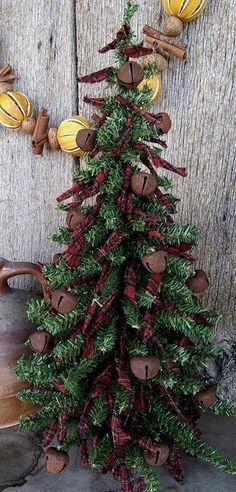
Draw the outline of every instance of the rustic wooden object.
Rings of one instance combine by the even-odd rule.
[[[170,114],[173,124],[167,139],[169,146],[164,157],[172,163],[187,166],[189,175],[185,179],[171,176],[175,182],[174,192],[182,199],[176,220],[190,221],[200,227],[201,233],[197,254],[198,258],[197,267],[202,268],[209,274],[211,288],[203,295],[205,303],[222,313],[224,320],[219,327],[219,333],[231,332],[235,338],[233,315],[234,308],[233,279],[233,259],[235,237],[234,214],[235,192],[233,158],[234,129],[229,115],[232,111],[233,84],[234,20],[229,2],[225,0],[219,0],[216,10],[214,2],[210,2],[204,14],[194,22],[185,25],[184,34],[177,39],[188,44],[188,60],[186,65],[171,56],[169,67],[162,75],[164,90],[156,108],[156,112],[165,111]],[[18,79],[13,86],[24,92],[36,102],[37,111],[43,105],[48,108],[51,126],[58,126],[61,121],[78,111],[87,117],[95,111],[82,101],[85,94],[101,96],[105,83],[90,86],[76,83],[76,75],[83,75],[110,65],[112,61],[112,53],[99,54],[97,49],[112,40],[120,25],[120,19],[126,0],[57,0],[50,2],[39,0],[32,10],[30,0],[21,0],[20,5],[13,0],[2,0],[1,7],[2,32],[1,37],[1,66],[7,63],[11,64]],[[0,185],[0,197],[1,225],[4,232],[0,237],[0,254],[11,258],[49,261],[57,248],[48,241],[58,224],[63,224],[64,216],[54,210],[55,197],[70,186],[72,175],[73,159],[64,153],[48,153],[45,148],[43,157],[32,156],[30,149],[30,140],[27,136],[1,128]],[[138,40],[142,39],[142,28],[146,23],[161,31],[165,15],[161,2],[140,0],[140,10],[134,21],[133,27],[139,33]],[[32,285],[31,280],[23,283],[25,287]]]

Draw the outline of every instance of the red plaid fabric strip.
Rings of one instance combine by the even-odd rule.
[[[116,38],[105,46],[103,48],[99,49],[99,53],[105,53],[116,48],[119,44],[122,41],[126,39],[128,34],[129,34],[130,30],[129,26],[123,26],[117,33]]]
[[[111,268],[109,262],[107,261],[106,260],[102,266],[99,279],[96,286],[96,293],[99,294],[100,294],[111,272]]]
[[[127,211],[127,217],[128,221],[131,221],[133,217],[133,211],[134,207],[133,200],[133,194],[131,193],[130,192],[127,196],[127,207],[126,205]]]
[[[137,307],[138,305],[135,297],[136,295],[137,276],[136,271],[137,271],[138,263],[137,261],[133,259],[129,263],[126,268],[124,276],[124,285],[125,283],[124,295],[128,297],[131,302]]]
[[[79,432],[81,439],[87,439],[89,434],[89,425],[88,418],[84,413],[82,416],[81,414],[79,425]]]
[[[107,254],[117,248],[118,245],[122,243],[124,239],[124,235],[123,234],[119,229],[115,229],[111,235],[107,240],[102,247],[99,248],[98,253],[98,258],[100,259],[104,258]]]
[[[64,201],[85,188],[85,186],[83,182],[78,182],[80,183],[75,183],[72,187],[58,197],[57,196],[57,201],[60,202]]]
[[[167,208],[172,212],[170,213],[175,213],[176,211],[176,206],[170,201],[169,196],[168,194],[163,194],[161,190],[158,188],[156,188],[155,192],[154,190],[154,195],[155,195],[159,203]]]
[[[166,234],[165,234],[160,231],[154,230],[150,230],[148,233],[150,237],[152,237],[162,240],[164,240],[166,236]]]
[[[120,417],[113,411],[113,414],[111,420],[111,426],[112,436],[113,442],[115,447],[122,447],[132,440],[132,439],[131,435],[124,431],[123,427],[122,426]]]
[[[170,254],[174,256],[180,257],[187,260],[192,261],[196,261],[196,258],[181,251],[179,247],[180,246],[163,246],[163,249],[169,253]]]
[[[108,388],[111,384],[113,380],[111,369],[112,369],[112,365],[110,365],[98,376],[97,376],[93,384],[92,389],[92,398],[96,398],[102,394],[106,388]]]
[[[142,142],[137,142],[133,145],[135,149],[140,151],[146,153],[147,156],[154,169],[161,168],[167,169],[184,177],[187,175],[186,170],[186,168],[180,167],[175,167],[163,159],[159,156],[156,155],[154,150],[150,147]]]
[[[80,463],[81,467],[85,467],[89,465],[89,458],[87,442],[86,440],[82,440],[82,441],[80,445],[81,458]]]
[[[171,475],[176,481],[180,482],[182,481],[184,477],[183,472],[183,465],[180,453],[179,452],[179,448],[174,444],[169,455],[169,457],[166,464],[164,465]]]
[[[88,336],[86,340],[85,346],[81,357],[88,358],[92,356],[94,352],[95,342],[94,337],[90,336]]]
[[[159,293],[159,286],[162,280],[162,275],[158,273],[156,273],[151,276],[147,285],[145,289],[147,291],[153,295],[155,296],[155,295]]]
[[[66,392],[65,388],[64,387],[63,381],[59,378],[58,378],[54,380],[54,385],[58,391],[59,391],[63,394],[67,393]]]
[[[130,379],[125,369],[125,365],[122,359],[121,358],[117,364],[117,368],[118,378],[117,382],[122,386],[126,388],[127,390],[132,391],[132,387]]]
[[[105,316],[110,309],[113,303],[116,299],[119,293],[119,290],[117,289],[107,298],[102,307],[100,307],[99,311],[96,318],[96,324],[100,324],[105,318]]]
[[[88,83],[92,84],[97,83],[103,81],[107,79],[111,73],[113,69],[113,67],[107,67],[105,68],[100,70],[84,76],[78,78],[78,81],[82,83]]]
[[[140,56],[144,56],[149,55],[153,53],[153,49],[144,47],[142,43],[141,42],[140,44],[129,46],[123,49],[122,52],[124,55],[133,58],[139,58]]]
[[[96,314],[99,308],[99,307],[96,301],[94,300],[93,300],[88,309],[83,323],[81,327],[81,333],[85,333],[90,325]]]
[[[143,339],[147,341],[148,340],[153,336],[154,332],[154,321],[152,316],[149,310],[147,310],[144,316],[143,325],[142,329],[139,332],[139,336]]]
[[[128,144],[133,122],[132,118],[128,118],[128,119],[125,124],[125,128],[124,133],[121,139],[118,143],[116,147],[114,148],[112,152],[112,156],[116,159],[118,159],[119,158],[121,154],[125,149]]]
[[[52,441],[57,431],[57,422],[54,423],[50,424],[44,429],[43,436],[41,443],[40,441],[41,448],[42,446],[43,448],[49,446],[49,445]]]
[[[95,97],[84,96],[83,101],[86,103],[96,107],[101,108],[104,106],[105,102],[105,98],[93,98]]]
[[[155,458],[158,452],[159,452],[159,448],[158,444],[152,441],[149,437],[145,436],[139,438],[138,441],[139,446],[142,451],[144,451],[148,452],[151,456]]]
[[[122,483],[121,492],[133,492],[134,490],[134,480],[132,474],[129,469],[125,466],[121,464],[117,464],[113,467],[112,471],[114,479]]]
[[[67,427],[66,425],[70,419],[70,415],[66,412],[61,412],[59,415],[58,419],[57,438],[59,442],[61,442],[65,439],[66,435]]]
[[[143,218],[144,218],[145,221],[148,222],[149,225],[154,226],[159,219],[159,217],[157,214],[151,213],[147,213],[143,211],[138,207],[134,207],[134,212],[139,216]]]
[[[98,192],[103,183],[105,182],[108,174],[108,172],[104,170],[103,170],[98,173],[98,174],[95,179],[95,181],[93,185],[83,190],[79,193],[78,192],[78,197],[76,201],[70,203],[68,207],[69,209],[73,209],[82,204],[85,199],[95,196]]]

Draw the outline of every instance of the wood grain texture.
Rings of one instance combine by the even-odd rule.
[[[211,1],[206,11],[198,20],[185,26],[182,40],[188,44],[189,59],[186,64],[174,59],[170,61],[169,70],[163,74],[164,92],[156,109],[169,112],[173,121],[173,128],[168,137],[169,147],[164,156],[174,164],[187,165],[189,174],[187,178],[174,178],[174,190],[181,199],[176,220],[193,223],[200,227],[201,233],[197,254],[199,260],[197,264],[208,272],[211,280],[211,288],[203,298],[208,306],[216,308],[225,317],[219,329],[219,335],[227,333],[234,338],[233,314],[234,306],[233,286],[235,225],[234,219],[235,177],[233,166],[234,135],[233,64],[235,15],[227,0],[220,0],[216,3]],[[81,75],[108,65],[112,62],[112,54],[100,55],[97,50],[113,37],[120,25],[120,19],[127,0],[57,0],[53,1],[39,0],[33,4],[29,1],[1,0],[1,63],[9,62],[14,66],[19,77],[16,87],[23,91],[36,102],[36,106],[45,105],[52,116],[52,126],[57,125],[63,118],[77,111],[77,90],[79,95],[79,111],[87,117],[93,111],[83,103],[82,98],[86,93],[102,95],[105,85],[101,84],[89,87],[81,84],[77,87],[75,73]],[[72,161],[66,154],[45,152],[43,157],[36,158],[31,154],[27,137],[1,128],[0,185],[0,207],[1,219],[0,254],[11,259],[24,260],[49,260],[54,249],[47,239],[64,218],[53,209],[56,195],[70,184],[72,175]],[[147,23],[160,28],[164,15],[160,0],[140,0],[140,9],[134,20],[133,28],[138,34],[138,41],[142,39],[142,26]],[[24,286],[32,285],[31,280],[22,282]]]
[[[188,59],[187,63],[171,58],[168,71],[163,74],[164,92],[155,109],[169,112],[173,122],[173,127],[168,137],[169,149],[163,154],[172,164],[186,165],[188,169],[188,178],[174,177],[174,193],[181,198],[176,220],[196,224],[200,229],[200,239],[196,254],[198,258],[197,266],[205,269],[209,274],[211,286],[207,294],[202,295],[204,303],[209,307],[214,308],[223,315],[223,320],[218,329],[218,336],[223,336],[227,333],[235,339],[234,324],[234,300],[233,285],[235,261],[234,253],[235,235],[235,217],[234,213],[235,195],[235,177],[233,165],[234,144],[233,107],[233,65],[235,16],[227,0],[220,0],[216,3],[212,1],[203,15],[194,22],[186,25],[181,40],[188,44]],[[96,51],[110,40],[120,26],[120,18],[127,0],[77,0],[77,37],[78,71],[80,75],[109,65],[112,60],[112,54],[101,55]],[[164,13],[161,2],[156,0],[139,0],[140,9],[134,20],[133,28],[137,32],[139,42],[142,38],[142,26],[147,23],[157,28],[163,25]],[[85,93],[102,95],[101,84],[89,87],[79,83],[79,108],[85,115],[92,111],[82,102],[82,97]]]
[[[73,0],[38,1],[33,3],[28,0],[17,1],[13,0],[1,0],[1,43],[0,64],[9,63],[13,66],[17,78],[14,88],[23,92],[34,102],[37,111],[42,106],[46,107],[51,116],[50,125],[57,126],[62,119],[77,111],[77,102],[75,68],[75,45],[74,41],[75,21],[73,13],[74,4]],[[48,239],[62,220],[61,214],[55,210],[55,197],[71,183],[73,160],[64,153],[50,153],[45,149],[43,156],[33,156],[30,146],[30,138],[19,131],[10,130],[0,127],[1,144],[0,167],[0,255],[12,260],[49,261],[56,247]],[[13,283],[24,288],[33,288],[37,286],[30,277],[16,279]]]

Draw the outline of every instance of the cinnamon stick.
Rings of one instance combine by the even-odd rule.
[[[152,26],[145,25],[143,29],[144,34],[147,36],[145,40],[151,44],[153,44],[157,46],[155,47],[162,49],[171,55],[172,55],[182,60],[185,60],[187,55],[186,54],[186,45],[182,43],[173,43],[175,42],[169,40],[169,38],[164,35],[159,31],[151,27]]]
[[[36,124],[34,132],[32,138],[32,150],[33,154],[38,155],[42,155],[44,145],[48,140],[48,132],[49,116],[47,113],[47,109],[43,108],[42,108],[39,113]]]
[[[0,82],[10,82],[14,81],[16,77],[12,74],[12,68],[10,64],[7,64],[0,68]]]

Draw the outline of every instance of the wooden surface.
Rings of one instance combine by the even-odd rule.
[[[188,44],[189,57],[186,64],[174,59],[170,63],[169,70],[163,74],[164,92],[157,106],[158,111],[168,111],[173,121],[173,128],[168,137],[169,147],[164,156],[174,164],[187,165],[189,174],[187,178],[176,177],[174,190],[181,199],[177,221],[188,221],[200,227],[201,237],[197,251],[198,265],[210,273],[211,287],[205,297],[207,305],[215,308],[225,316],[220,331],[229,331],[234,337],[233,322],[233,310],[234,306],[233,285],[235,225],[234,218],[235,188],[235,176],[233,166],[234,140],[233,59],[235,31],[235,15],[228,0],[220,0],[216,2],[210,0],[208,8],[198,20],[185,26],[182,40]],[[2,24],[0,62],[12,64],[18,77],[15,87],[25,92],[36,104],[37,109],[42,105],[48,108],[53,126],[58,125],[63,118],[79,111],[88,116],[91,110],[83,104],[82,97],[85,93],[102,95],[103,86],[77,86],[75,74],[83,74],[104,67],[109,63],[110,55],[99,55],[96,50],[111,39],[120,25],[120,19],[126,0],[39,0],[32,2],[28,0],[0,0]],[[48,261],[56,247],[47,240],[64,217],[54,210],[55,197],[71,183],[73,163],[71,158],[62,153],[49,153],[45,151],[43,157],[33,157],[28,138],[18,133],[0,128],[1,142],[0,171],[0,204],[1,218],[0,255],[10,259]],[[132,26],[138,33],[138,39],[142,40],[142,27],[146,22],[158,28],[162,23],[164,15],[160,0],[140,0],[140,10]],[[19,279],[17,285],[32,286],[32,281]]]

